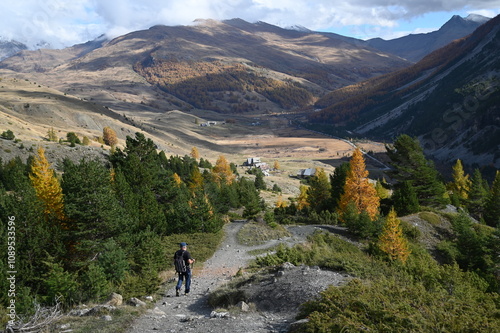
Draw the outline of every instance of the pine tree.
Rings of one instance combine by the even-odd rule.
[[[418,212],[420,208],[417,196],[415,190],[410,181],[403,181],[396,189],[393,194],[392,198],[394,202],[394,208],[398,215],[402,216],[412,214]]]
[[[407,135],[403,134],[396,139],[392,147],[387,146],[387,152],[392,162],[394,169],[392,173],[395,179],[399,181],[411,181],[414,187],[421,205],[430,206],[442,206],[448,203],[449,201],[446,195],[446,189],[442,181],[440,181],[438,172],[431,161],[426,160],[422,148],[417,139],[414,139]]]
[[[404,236],[403,231],[400,224],[400,221],[397,217],[396,212],[393,208],[391,210],[386,218],[382,233],[379,238],[378,245],[381,250],[387,254],[391,260],[399,260],[404,263],[405,263],[409,256],[411,252],[408,245],[408,242]]]
[[[366,170],[365,163],[362,153],[358,147],[354,152],[350,161],[350,168],[348,172],[344,188],[344,193],[341,197],[338,210],[341,217],[346,210],[349,203],[353,201],[359,213],[366,211],[372,220],[374,220],[378,214],[378,209],[380,204],[380,200],[374,187],[370,183],[368,179],[368,171]]]
[[[467,199],[469,190],[471,186],[471,182],[468,175],[465,174],[461,160],[457,158],[456,164],[452,167],[453,172],[452,173],[453,181],[449,185],[449,189],[462,200]]]
[[[118,142],[117,134],[116,133],[112,128],[107,126],[103,128],[103,139],[105,144],[109,146],[114,147]]]
[[[490,226],[495,227],[499,227],[500,223],[500,171],[497,171],[495,177],[485,204],[484,215],[484,219],[486,223]]]
[[[479,169],[475,169],[473,175],[471,182],[471,186],[468,194],[468,198],[466,204],[468,210],[475,218],[480,219],[483,217],[485,203],[488,196],[488,191],[485,187],[483,178]]]
[[[316,172],[309,182],[310,185],[307,191],[307,199],[310,207],[318,212],[328,209],[330,202],[331,188],[328,177],[325,172],[323,168],[316,168]]]
[[[330,210],[333,211],[337,210],[340,200],[340,199],[344,192],[344,188],[349,168],[350,168],[349,163],[343,163],[339,166],[338,166],[330,176],[331,192],[331,203]]]
[[[243,217],[248,218],[252,218],[256,216],[263,208],[260,196],[258,191],[255,187],[254,183],[248,180],[243,176],[239,181],[239,189],[240,201],[244,206]]]
[[[264,176],[263,172],[259,169],[257,169],[256,177],[254,183],[255,187],[259,190],[266,190],[267,188],[267,186],[264,180]]]
[[[130,220],[114,194],[109,171],[106,167],[97,161],[82,160],[78,165],[66,158],[63,162],[64,170],[62,181],[62,187],[65,198],[66,210],[71,231],[69,243],[75,244],[75,249],[80,259],[84,261],[93,257],[101,251],[103,240],[119,235],[129,229]]]
[[[44,214],[46,218],[53,216],[60,220],[64,220],[64,207],[62,190],[58,180],[56,177],[54,172],[45,156],[45,150],[40,146],[37,151],[37,155],[34,159],[31,168],[31,172],[29,177],[36,192],[38,199],[44,204]]]

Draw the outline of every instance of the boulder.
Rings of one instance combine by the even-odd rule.
[[[129,301],[130,304],[137,307],[146,306],[146,303],[134,297],[132,297]]]
[[[249,305],[246,302],[242,301],[241,301],[236,304],[236,306],[237,308],[244,312],[248,312],[250,309]]]
[[[106,302],[104,303],[107,305],[117,306],[121,306],[123,302],[123,298],[122,295],[118,294],[113,292],[108,298]]]

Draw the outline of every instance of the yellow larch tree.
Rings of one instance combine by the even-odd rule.
[[[470,188],[472,183],[470,179],[468,174],[465,174],[461,160],[457,159],[456,163],[452,168],[452,173],[453,181],[449,185],[449,189],[454,193],[461,199],[467,199]]]
[[[55,217],[60,220],[64,220],[64,206],[62,189],[58,180],[54,172],[45,156],[45,151],[43,147],[39,147],[36,155],[31,166],[31,171],[29,177],[39,200],[44,204],[44,214],[46,218]]]
[[[275,207],[278,208],[286,208],[288,205],[286,201],[284,200],[283,199],[281,194],[278,198],[278,200],[275,204]]]
[[[191,171],[189,185],[189,189],[193,192],[197,191],[198,189],[202,188],[203,184],[203,176],[200,171],[198,167],[196,167]]]
[[[224,182],[227,184],[232,184],[236,176],[234,175],[232,171],[229,163],[226,158],[222,155],[220,155],[216,162],[216,163],[212,171],[215,179],[218,183]]]
[[[277,161],[274,161],[273,168],[275,170],[279,170],[280,168],[280,166],[279,161],[275,160]]]
[[[111,127],[108,126],[103,128],[103,137],[104,143],[112,147],[114,147],[118,142],[117,134],[116,133]]]
[[[182,185],[182,180],[178,174],[176,173],[174,173],[173,176],[174,183],[175,183],[177,187],[180,187],[181,183]]]
[[[300,189],[299,187],[300,192],[299,196],[297,198],[297,209],[300,210],[301,210],[309,206],[308,197],[308,186],[304,185],[300,185]]]
[[[407,239],[404,237],[402,228],[400,224],[400,220],[397,218],[396,211],[392,208],[387,217],[381,234],[378,241],[378,245],[381,250],[387,254],[391,260],[399,260],[404,263],[405,263],[409,256],[411,252],[409,248]]]
[[[348,171],[344,188],[344,192],[340,199],[338,211],[342,220],[343,215],[347,210],[349,203],[353,202],[359,213],[365,210],[373,221],[378,214],[380,199],[374,186],[368,181],[368,171],[366,170],[365,161],[361,151],[358,147],[353,154],[349,164],[350,168]]]
[[[190,156],[195,159],[199,159],[200,155],[198,150],[197,148],[193,146],[191,150]]]

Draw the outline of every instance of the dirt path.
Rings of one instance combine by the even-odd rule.
[[[127,333],[162,332],[198,332],[202,333],[215,332],[247,333],[274,332],[285,332],[284,328],[294,319],[290,312],[280,312],[281,304],[275,304],[265,311],[261,310],[246,312],[233,316],[228,316],[221,318],[211,318],[212,309],[207,302],[208,292],[229,281],[236,273],[240,267],[245,267],[254,256],[250,255],[248,251],[261,248],[267,248],[281,242],[292,244],[304,241],[308,234],[314,231],[315,227],[303,227],[293,230],[294,236],[279,240],[273,240],[258,246],[246,246],[239,244],[236,240],[236,235],[239,229],[243,226],[245,222],[233,222],[225,226],[226,235],[221,247],[217,250],[213,257],[206,262],[201,270],[197,272],[196,268],[192,278],[191,295],[187,296],[175,297],[175,287],[165,291],[165,296],[158,300],[154,309],[148,310],[147,314],[137,320]],[[307,278],[315,283],[313,293],[325,288],[327,284],[337,283],[343,278],[337,273],[322,271],[317,270]],[[262,283],[262,290],[274,282],[272,276],[270,282]],[[275,284],[269,293],[275,290],[280,290],[279,285]],[[291,288],[285,283],[282,288],[286,291]],[[296,286],[300,289],[300,283],[291,282]],[[300,271],[300,276],[307,274]],[[272,296],[278,298],[284,295]],[[263,297],[258,295],[257,300]],[[288,302],[285,297],[284,302]],[[269,303],[269,299],[265,301]]]

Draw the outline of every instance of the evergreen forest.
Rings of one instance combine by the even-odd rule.
[[[171,252],[176,248],[175,235],[182,234],[202,238],[207,244],[233,218],[259,219],[274,229],[280,224],[310,224],[335,225],[345,228],[350,238],[363,246],[358,246],[333,234],[319,233],[311,236],[308,243],[292,247],[280,246],[275,253],[260,257],[255,262],[256,267],[271,267],[285,263],[314,265],[348,274],[353,279],[342,287],[331,287],[301,307],[299,317],[309,319],[302,332],[347,332],[362,331],[385,332],[494,332],[500,330],[500,171],[492,182],[485,181],[477,168],[471,176],[465,172],[460,160],[453,166],[451,182],[445,182],[431,160],[427,159],[417,139],[403,134],[385,148],[391,161],[390,179],[370,180],[362,151],[356,148],[349,163],[340,164],[330,176],[319,167],[314,176],[303,183],[297,196],[279,200],[274,207],[265,204],[259,193],[267,190],[261,171],[256,173],[255,181],[238,174],[236,166],[221,155],[214,164],[200,157],[195,147],[190,156],[168,156],[162,151],[158,152],[155,143],[139,132],[133,137],[127,137],[124,149],[114,149],[106,163],[83,159],[76,163],[66,158],[55,167],[49,164],[42,147],[24,163],[18,158],[0,163],[0,237],[4,250],[0,264],[0,314],[7,319],[9,300],[9,271],[16,270],[16,309],[18,313],[30,314],[35,304],[53,305],[57,301],[68,309],[83,302],[102,301],[113,291],[130,298],[156,292],[161,281],[159,273],[171,267]],[[420,229],[401,218],[413,214],[427,221],[440,235],[440,242],[433,250],[425,246]],[[7,243],[10,230],[15,230],[12,248]],[[442,221],[446,221],[451,227],[441,231]]]

